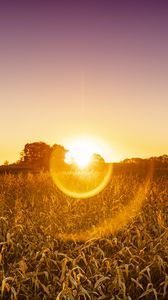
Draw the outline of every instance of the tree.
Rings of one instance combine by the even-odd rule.
[[[96,170],[100,170],[104,169],[105,165],[106,166],[104,158],[99,154],[95,153],[92,155],[91,162],[88,167],[91,168],[92,168]]]
[[[99,154],[95,153],[92,155],[92,162],[96,164],[104,164],[105,162],[104,158]]]
[[[43,142],[35,142],[33,143],[27,143],[24,147],[23,151],[21,152],[21,156],[20,163],[24,166],[34,170],[49,170],[50,167],[50,163],[51,159],[58,168],[59,168],[63,165],[66,151],[64,147],[60,145],[54,144],[52,147],[47,144]]]
[[[51,153],[52,166],[55,170],[55,168],[58,170],[62,170],[60,169],[65,168],[65,158],[66,152],[67,152],[69,151],[65,149],[62,145],[55,144],[52,146]]]
[[[36,142],[32,143],[27,143],[24,147],[24,149],[21,154],[21,162],[27,166],[34,169],[38,169],[48,170],[49,168],[49,163],[51,152],[51,148],[50,146],[43,142]]]

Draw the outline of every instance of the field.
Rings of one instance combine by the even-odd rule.
[[[32,174],[0,174],[0,287],[1,299],[13,299],[27,300],[42,299],[69,300],[78,299],[85,300],[122,299],[126,300],[145,299],[168,299],[168,176],[164,174],[146,178],[140,174],[113,174],[107,187],[98,195],[88,199],[74,199],[67,196],[57,189],[48,173]]]

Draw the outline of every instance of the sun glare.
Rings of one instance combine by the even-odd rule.
[[[65,159],[65,163],[69,164],[73,164],[73,163],[77,164],[80,169],[81,169],[85,168],[90,162],[91,160],[91,156],[89,153],[88,156],[85,152],[75,153],[75,154],[70,152],[70,151],[66,153]]]
[[[80,138],[73,138],[69,139],[63,143],[65,147],[68,151],[65,156],[64,160],[66,164],[63,164],[61,168],[55,161],[55,156],[53,152],[50,162],[50,172],[53,179],[58,188],[63,192],[69,196],[75,198],[88,198],[93,196],[99,193],[106,186],[110,179],[112,171],[112,164],[91,164],[94,160],[93,155],[95,154],[100,155],[95,157],[95,158],[101,156],[105,162],[109,162],[109,159],[106,148],[103,142],[98,140],[95,138]]]
[[[78,141],[74,141],[69,144],[68,149],[69,151],[66,153],[65,160],[66,163],[69,164],[75,163],[81,169],[82,169],[88,166],[92,159],[92,155],[95,153],[100,154],[101,151],[100,150],[98,146],[92,142],[88,140],[76,140]]]

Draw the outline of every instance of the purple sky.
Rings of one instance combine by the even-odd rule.
[[[111,160],[118,160],[128,157],[136,156],[145,157],[168,153],[168,18],[168,1],[105,1],[100,0],[80,1],[5,1],[0,3],[0,138],[0,164],[6,159],[13,161],[19,158],[19,153],[27,142],[42,140],[51,144],[61,142],[65,138],[81,134],[99,137],[105,140],[111,149]]]

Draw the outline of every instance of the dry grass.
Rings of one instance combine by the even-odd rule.
[[[98,195],[89,199],[71,199],[64,195],[54,186],[49,175],[41,173],[37,175],[1,175],[0,180],[0,287],[1,299],[53,299],[57,300],[90,299],[126,299],[130,300],[141,299],[168,299],[168,181],[167,176],[153,179],[146,194],[144,194],[144,200],[141,210],[137,212],[136,217],[131,217],[128,223],[121,228],[119,223],[115,228],[115,232],[110,233],[107,226],[111,219],[117,220],[117,214],[126,213],[126,207],[136,197],[139,186],[143,187],[144,180],[141,176],[121,175],[114,176],[106,189]],[[102,224],[106,224],[107,231],[96,231]],[[80,237],[80,240],[72,240],[72,237]],[[95,236],[91,237],[89,232],[95,232]]]

